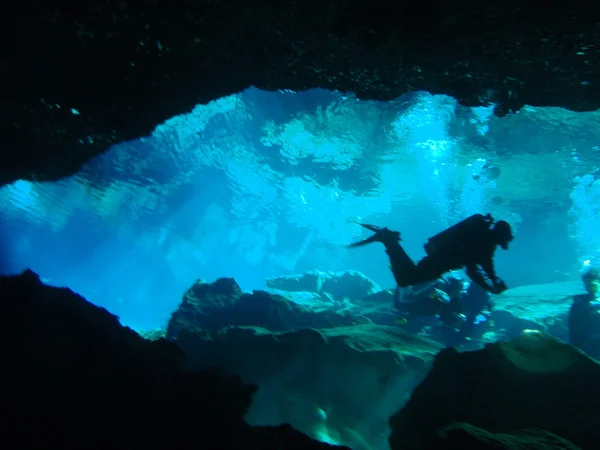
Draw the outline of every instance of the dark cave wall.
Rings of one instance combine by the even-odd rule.
[[[5,142],[0,157],[0,185],[19,179],[52,180],[74,173],[84,163],[113,144],[143,136],[169,117],[190,111],[193,106],[255,86],[265,90],[323,88],[355,93],[360,98],[387,100],[417,89],[452,95],[465,106],[496,102],[498,116],[527,104],[561,106],[577,111],[596,110],[600,103],[598,66],[600,55],[594,49],[600,37],[595,18],[600,4],[587,0],[481,2],[477,0],[427,1],[337,0],[325,4],[313,0],[272,2],[167,0],[143,0],[133,3],[93,0],[83,3],[64,0],[13,0],[4,8],[2,41],[8,43],[0,69],[3,91],[0,130]]]

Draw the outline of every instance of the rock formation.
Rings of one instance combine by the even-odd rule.
[[[293,290],[282,295],[260,291],[245,295],[233,279],[220,279],[211,284],[199,280],[190,288],[169,322],[166,337],[179,345],[189,357],[189,369],[216,367],[241,376],[244,381],[258,386],[259,390],[247,417],[251,424],[262,425],[288,423],[312,437],[357,448],[376,448],[386,445],[388,433],[387,418],[402,406],[414,385],[425,375],[434,356],[443,346],[437,342],[412,334],[393,324],[395,316],[389,301],[384,303],[381,294],[371,295],[372,300],[354,302],[339,293],[349,295],[353,289],[360,296],[372,292],[374,283],[358,273],[329,274],[315,273],[272,280],[267,285]],[[301,304],[293,300],[299,293]],[[345,288],[340,281],[350,281]]]
[[[273,331],[280,331],[307,328],[324,328],[371,322],[371,316],[393,323],[394,317],[389,304],[382,304],[380,309],[363,310],[352,303],[334,303],[327,296],[316,293],[297,293],[282,295],[255,290],[252,294],[243,293],[235,281],[229,278],[222,278],[213,283],[209,283],[199,280],[185,293],[182,303],[173,314],[168,326],[167,335],[168,339],[176,339],[182,329],[201,328],[209,332],[216,331],[228,325],[247,326],[257,326]]]
[[[250,423],[260,425],[288,423],[313,437],[347,445],[353,448],[386,448],[389,431],[386,420],[404,404],[413,388],[425,375],[435,354],[442,348],[442,344],[405,332],[401,328],[372,325],[355,325],[317,330],[311,329],[274,333],[264,329],[249,327],[228,327],[216,333],[210,333],[197,329],[182,330],[176,342],[189,356],[190,368],[195,370],[215,366],[241,376],[243,381],[260,386],[247,417]]]
[[[567,318],[569,309],[571,305],[573,296],[585,292],[581,281],[525,286],[512,289],[494,299],[496,307],[492,314],[496,327],[503,330],[503,336],[509,339],[517,337],[524,329],[532,329],[546,332],[557,338],[568,342],[568,329]]]
[[[547,431],[536,428],[529,428],[518,430],[508,433],[492,433],[468,424],[460,423],[455,423],[440,430],[434,437],[434,449],[439,450],[453,450],[457,449],[466,450],[529,450],[533,449],[542,450],[580,450],[580,448],[565,440]]]
[[[183,370],[185,355],[176,345],[163,339],[146,341],[133,331],[120,325],[116,316],[89,303],[69,290],[44,286],[33,272],[26,271],[21,276],[0,277],[0,295],[4,319],[5,347],[3,365],[1,447],[15,449],[79,449],[83,448],[118,449],[144,448],[155,449],[186,447],[195,442],[199,447],[265,449],[324,449],[330,446],[315,441],[285,425],[274,427],[253,427],[244,422],[244,416],[251,403],[256,387],[244,383],[236,376],[213,370],[195,372]]]
[[[391,411],[401,408],[412,389],[427,373],[433,356],[443,345],[425,337],[406,332],[402,326],[384,326],[392,321],[386,315],[381,323],[373,311],[386,309],[382,303],[391,301],[389,291],[381,291],[364,299],[347,299],[348,326],[343,324],[335,314],[338,302],[308,275],[278,280],[270,285],[288,289],[315,289],[322,293],[300,292],[307,302],[301,308],[287,297],[269,294],[242,294],[233,280],[220,280],[214,284],[196,284],[196,297],[187,297],[171,321],[169,334],[189,356],[190,369],[215,366],[240,375],[244,381],[260,386],[247,417],[252,424],[263,425],[287,422],[313,437],[358,448],[381,448],[388,434],[384,419]],[[462,353],[452,349],[444,350],[437,357],[431,373],[415,391],[411,401],[391,422],[395,431],[391,439],[392,448],[501,449],[523,448],[564,449],[587,448],[597,438],[591,435],[588,443],[575,439],[576,433],[566,434],[551,411],[551,403],[561,396],[557,415],[568,414],[568,404],[574,404],[585,413],[596,412],[591,401],[583,402],[590,376],[600,369],[594,362],[576,350],[541,332],[546,331],[566,340],[565,319],[572,295],[581,291],[578,282],[516,288],[496,298],[494,337],[515,341],[489,345],[484,350]],[[329,322],[329,328],[309,329],[315,324],[313,303],[324,305],[319,313],[336,319]],[[254,304],[253,314],[242,313],[233,306],[245,295],[245,302]],[[233,292],[233,299],[211,297],[208,293],[222,285],[221,292]],[[358,324],[350,319],[363,311],[372,323]],[[544,416],[537,413],[537,401],[548,413]],[[204,316],[216,303],[218,314]],[[559,393],[547,394],[556,382]],[[261,323],[268,324],[275,332],[258,327]],[[203,305],[195,311],[192,304]],[[274,309],[285,313],[270,314]]]
[[[436,358],[428,376],[414,391],[411,398],[404,408],[391,419],[393,432],[390,438],[391,449],[409,450],[441,448],[511,449],[515,448],[596,449],[600,444],[600,431],[596,420],[600,412],[598,379],[600,375],[600,365],[572,347],[542,333],[533,332],[523,334],[512,342],[489,344],[485,349],[474,352],[460,353],[453,349],[443,350]]]
[[[312,271],[304,274],[285,276],[273,277],[266,280],[267,287],[278,290],[290,292],[312,292],[324,295],[328,295],[337,300],[350,299],[362,299],[382,290],[374,281],[373,281],[361,273],[356,271],[330,272]]]
[[[4,145],[0,160],[0,185],[19,179],[52,180],[74,173],[84,163],[113,144],[147,135],[154,127],[172,116],[190,111],[192,107],[254,86],[265,90],[323,88],[351,92],[363,99],[389,100],[411,91],[420,90],[451,95],[464,105],[498,104],[496,114],[501,116],[526,104],[537,106],[560,106],[577,111],[596,110],[600,105],[597,94],[599,55],[594,49],[600,37],[595,18],[600,6],[592,0],[527,1],[431,0],[412,2],[337,0],[324,5],[310,0],[260,3],[243,1],[143,0],[133,3],[92,0],[84,3],[10,0],[3,13],[2,41],[12,43],[3,60],[0,81],[5,88],[0,129]]]
[[[332,443],[343,443],[355,449],[385,448],[388,432],[387,418],[404,405],[390,420],[392,432],[388,442],[393,450],[442,449],[598,449],[600,440],[596,419],[600,413],[597,401],[600,364],[545,333],[530,331],[512,341],[493,344],[475,352],[458,352],[397,327],[368,324],[278,332],[255,327],[226,326],[210,332],[188,321],[179,323],[175,344],[164,339],[149,341],[119,324],[116,317],[66,289],[47,287],[29,270],[20,276],[0,277],[0,288],[7,339],[3,389],[3,448],[80,448],[91,445],[97,448],[162,448],[217,441],[219,448],[295,449],[328,448],[286,425],[273,426],[288,421],[303,432]],[[219,286],[213,302],[201,312],[208,315],[221,311],[213,306],[235,304],[243,294],[232,280],[223,279],[213,285],[199,283],[195,288],[209,290]],[[207,323],[197,310],[200,323]],[[531,290],[541,295],[541,287]],[[543,297],[551,303],[548,292]]]
[[[227,326],[256,326],[272,331],[286,331],[310,328],[317,329],[371,323],[384,326],[398,326],[400,317],[393,305],[393,291],[382,290],[363,297],[375,284],[361,275],[353,273],[340,275],[317,272],[310,272],[306,274],[270,279],[267,285],[280,288],[244,294],[233,279],[221,279],[212,284],[199,280],[184,295],[183,301],[173,315],[169,323],[168,339],[176,340],[181,330],[200,328],[209,332],[215,332]],[[568,282],[531,286],[525,286],[512,289],[494,298],[495,307],[491,315],[495,326],[482,326],[468,343],[464,343],[464,349],[476,349],[488,342],[499,340],[512,340],[526,330],[536,330],[546,332],[559,339],[568,342],[567,317],[572,295],[583,292],[579,282]],[[428,326],[422,331],[423,336],[438,340],[446,345],[461,346],[460,340],[455,340],[436,318],[432,317]],[[341,284],[342,276],[356,280],[346,292],[358,292],[355,298],[341,297],[335,287]],[[336,279],[327,292],[323,286],[328,286],[323,280]]]

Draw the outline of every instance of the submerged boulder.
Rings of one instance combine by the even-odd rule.
[[[313,292],[299,291],[286,291],[268,288],[263,292],[283,297],[297,304],[313,306],[321,306],[325,303],[330,304],[335,301],[330,295]]]
[[[563,282],[538,285],[522,286],[512,289],[494,298],[495,309],[492,313],[496,328],[503,330],[503,335],[510,340],[517,337],[525,330],[530,329],[546,332],[561,340],[568,342],[568,325],[567,320],[569,309],[572,303],[573,296],[584,292],[581,282]]]
[[[167,329],[167,337],[172,340],[177,340],[182,330],[198,328],[213,332],[230,325],[241,326],[256,326],[273,331],[280,331],[307,328],[326,328],[334,326],[369,323],[370,319],[355,308],[348,308],[342,304],[336,304],[315,294],[296,292],[290,297],[263,291],[255,291],[250,294],[242,292],[234,279],[222,278],[211,284],[198,280],[185,294],[182,302],[172,316]],[[293,300],[294,296],[298,297],[302,296],[302,303]]]
[[[329,294],[338,299],[359,299],[370,295],[376,292],[381,291],[381,287],[372,280],[361,273],[356,271],[344,271],[340,272],[329,272],[323,277],[323,281],[321,287],[321,291]]]
[[[269,288],[291,292],[310,292],[317,293],[321,292],[322,284],[322,278],[325,272],[314,271],[313,271],[302,274],[292,275],[267,278],[266,285]]]
[[[293,292],[301,291],[312,292],[331,295],[335,300],[350,299],[359,299],[370,295],[382,289],[373,281],[361,273],[356,271],[326,272],[316,271],[312,271],[304,274],[268,278],[266,281],[267,287],[279,290]]]
[[[439,433],[456,436],[457,431],[450,431],[446,428],[456,423],[465,423],[491,433],[515,434],[515,430],[537,429],[565,440],[583,449],[600,449],[600,429],[597,425],[600,408],[597,400],[600,396],[600,365],[569,345],[561,342],[545,333],[524,333],[513,342],[490,344],[480,351],[460,353],[452,348],[439,353],[428,376],[414,391],[410,400],[390,421],[393,430],[390,440],[391,449],[416,450],[438,448]],[[492,447],[497,448],[536,448],[531,445],[527,447]],[[450,448],[490,448],[486,447],[445,447]],[[574,448],[556,446],[539,448]]]
[[[257,387],[242,382],[239,377],[214,369],[195,372],[184,370],[185,355],[176,345],[163,339],[149,342],[130,329],[120,325],[117,317],[102,308],[92,305],[68,289],[48,287],[32,271],[26,271],[21,276],[0,277],[0,297],[7,343],[3,358],[3,380],[1,392],[3,414],[0,447],[15,449],[76,449],[92,447],[96,449],[159,449],[185,447],[191,442],[207,443],[216,448],[280,449],[305,448],[324,449],[330,446],[312,440],[287,426],[271,427],[252,427],[243,420]]]
[[[374,325],[360,325],[317,330],[304,330],[274,333],[260,328],[244,327],[228,327],[214,334],[192,329],[182,331],[177,342],[189,356],[190,368],[195,370],[207,367],[217,367],[240,375],[244,381],[257,385],[259,389],[247,417],[248,422],[257,425],[290,424],[313,437],[347,445],[353,448],[385,448],[389,431],[387,420],[408,398],[412,389],[425,375],[435,354],[443,348],[440,344],[408,333],[397,327],[386,327]]]

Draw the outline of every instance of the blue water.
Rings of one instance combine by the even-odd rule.
[[[143,330],[164,325],[186,289],[198,278],[211,281],[219,277],[234,277],[244,290],[261,289],[266,277],[312,270],[359,270],[383,286],[394,286],[383,248],[373,245],[354,252],[343,245],[366,236],[353,222],[358,220],[396,228],[403,233],[405,247],[414,259],[424,255],[422,244],[433,234],[475,212],[488,212],[511,223],[517,236],[510,251],[497,253],[497,271],[510,286],[577,279],[581,266],[595,264],[600,248],[600,214],[600,181],[595,181],[600,130],[585,124],[598,122],[595,113],[575,114],[556,109],[527,109],[512,117],[497,119],[491,114],[492,108],[462,108],[451,97],[414,93],[390,102],[359,101],[351,96],[317,90],[302,93],[250,90],[204,105],[158,126],[151,136],[111,148],[72,177],[53,183],[18,182],[0,189],[1,272],[14,273],[30,267],[49,284],[68,287],[119,316],[124,324]],[[498,179],[487,178],[481,168],[487,163],[497,164],[503,171]],[[570,127],[560,127],[564,117]]]

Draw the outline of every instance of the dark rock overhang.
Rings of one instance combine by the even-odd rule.
[[[327,2],[311,0],[286,1],[208,0],[142,0],[127,3],[108,0],[69,1],[63,0],[13,0],[2,16],[5,48],[0,68],[3,95],[0,128],[4,146],[0,158],[0,186],[18,179],[53,180],[75,173],[83,163],[118,142],[144,136],[167,118],[190,111],[193,106],[252,87],[269,90],[289,89],[298,91],[317,87],[354,93],[360,99],[388,100],[414,90],[451,95],[464,105],[472,106],[496,103],[496,114],[501,116],[526,104],[537,106],[559,106],[576,111],[596,110],[600,104],[600,31],[596,19],[600,4],[591,0],[511,0],[483,2],[479,0],[334,0]]]

